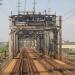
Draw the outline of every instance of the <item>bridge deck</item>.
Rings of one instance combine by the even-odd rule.
[[[44,56],[44,57],[39,54],[38,52],[33,49],[26,49],[24,48],[21,52],[18,59],[12,59],[12,60],[8,65],[1,73],[0,75],[75,75],[74,72],[75,74],[75,68],[74,68],[71,66],[65,63],[58,60],[48,58]]]

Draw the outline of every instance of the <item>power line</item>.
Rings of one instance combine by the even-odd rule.
[[[74,13],[65,18],[64,21],[66,21],[74,16],[75,16],[75,11]]]
[[[63,16],[67,16],[68,14],[73,12],[74,10],[75,12],[75,8],[74,8],[70,10],[63,15]]]
[[[67,13],[63,15],[65,17],[66,16],[66,18],[63,20],[66,21],[73,17],[73,16],[75,16],[75,8],[72,9],[69,11]],[[68,14],[70,14],[69,16]],[[68,16],[67,15],[68,15]]]

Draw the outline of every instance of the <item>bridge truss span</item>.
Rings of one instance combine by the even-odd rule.
[[[32,13],[33,14],[26,13],[28,14],[11,15],[9,18],[10,25],[9,26],[10,31],[9,36],[9,52],[10,56],[14,57],[16,56],[19,51],[20,53],[21,48],[26,47],[24,48],[28,47],[26,48],[32,48],[32,47],[39,51],[41,54],[45,55],[45,54],[50,56],[54,58],[59,58],[59,56],[61,52],[61,34],[60,36],[61,30],[61,16],[58,17],[58,19],[57,21],[57,17],[54,13],[54,15],[46,14],[38,14],[34,13],[36,14]]]

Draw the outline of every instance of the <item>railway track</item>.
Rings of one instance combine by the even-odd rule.
[[[20,75],[39,75],[39,73],[31,58],[29,56],[27,52],[26,53],[26,49],[24,50],[23,51],[21,61],[22,61],[21,64],[20,70],[21,68],[20,72]]]
[[[47,63],[48,64],[52,65],[54,68],[53,70],[59,71],[64,75],[75,75],[72,71],[69,70],[73,67],[65,66],[67,65],[62,65],[58,63],[53,60],[50,60],[46,58],[44,59]]]
[[[44,62],[44,58],[40,57],[40,55],[38,53],[37,55],[36,52],[33,53],[35,57],[36,55],[39,56],[35,59],[47,70],[44,72],[48,72],[49,74],[50,75],[54,75],[54,74],[58,75],[62,75],[60,71],[56,71],[52,70],[55,68],[53,66],[49,64],[45,61]]]
[[[31,60],[30,62],[33,62],[34,64],[32,66],[35,65],[36,66],[36,68],[34,67],[34,69],[35,71],[34,72],[33,75],[49,75],[48,71],[46,70],[46,68],[44,68],[42,64],[40,64],[40,62],[37,59],[40,59],[40,57],[38,56],[37,55],[36,52],[33,51],[28,51],[27,49],[26,53],[28,55],[28,57]],[[35,54],[35,55],[34,55]],[[37,68],[37,69],[36,68]],[[35,70],[36,69],[36,70]],[[38,73],[38,74],[37,74]]]
[[[73,72],[70,66],[66,64],[62,65],[64,64],[61,65],[61,64],[54,61],[55,60],[49,59],[44,57],[44,58],[40,60],[41,59],[36,59],[48,70],[49,74],[50,72],[54,73],[53,72],[56,74],[61,75],[75,75],[74,69],[73,67]],[[34,56],[36,56],[36,53],[34,51]],[[38,54],[37,55],[38,57]]]
[[[44,56],[43,58],[43,56],[41,57],[39,53],[36,51],[32,49],[25,49],[25,48],[21,50],[20,55],[18,59],[14,59],[16,60],[16,63],[14,67],[11,71],[10,73],[5,74],[5,73],[1,75],[75,75],[75,70],[73,70],[69,69],[70,66],[66,64],[62,64],[56,60],[48,58]]]
[[[46,64],[48,63],[44,61],[40,56],[41,55],[36,54],[36,52],[32,51],[33,52],[30,51],[29,50],[29,54],[30,52],[33,54],[29,56],[32,56],[34,56],[34,58],[33,57],[32,57],[34,60],[35,57],[36,62],[37,60],[43,67],[44,68],[47,70],[43,71],[38,71],[41,73],[47,73],[49,75],[53,75],[53,71],[52,70],[53,66],[51,66],[48,64]],[[55,72],[55,74],[60,75],[62,74],[59,72]],[[51,70],[50,71],[50,69],[51,69]]]

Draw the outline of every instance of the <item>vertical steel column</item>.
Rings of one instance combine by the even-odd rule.
[[[13,35],[11,31],[10,30],[9,39],[9,57],[13,58]]]
[[[14,31],[12,27],[12,30],[10,27],[9,37],[9,57],[13,58],[14,56]],[[13,21],[12,18],[8,19],[11,21],[9,21],[10,25],[9,26],[11,27],[13,25]]]
[[[54,30],[54,58],[58,58],[58,34],[57,30],[58,29]]]
[[[59,16],[59,23],[60,27],[59,34],[59,59],[62,60],[62,28],[61,30],[62,26],[62,18],[63,17]]]

